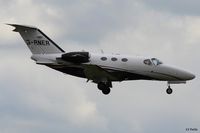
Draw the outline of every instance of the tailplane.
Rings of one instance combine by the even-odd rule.
[[[7,24],[13,26],[16,28],[12,31],[19,32],[25,42],[32,53],[33,54],[51,54],[62,53],[66,52],[62,49],[54,42],[39,29],[35,27],[22,25],[12,24]]]

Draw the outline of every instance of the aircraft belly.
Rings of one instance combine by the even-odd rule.
[[[106,71],[115,78],[109,79],[107,80],[111,81],[115,81],[132,80],[164,80],[162,81],[167,80],[169,81],[180,80],[170,75],[165,74],[151,71],[152,72],[147,72],[133,71],[117,70],[113,68],[109,68],[101,67]],[[79,67],[75,65],[73,66],[59,66],[48,65],[48,67],[49,67],[56,70],[70,75],[79,77],[83,78],[87,78],[84,67],[79,66]],[[103,76],[102,78],[104,78]],[[107,78],[106,76],[105,78]]]
[[[80,67],[75,67],[69,66],[71,67],[65,66],[47,66],[49,67],[56,70],[64,73],[67,74],[78,77],[85,78],[86,78],[84,71],[84,69]]]
[[[114,79],[107,79],[111,81],[115,81],[132,80],[140,80],[144,79],[147,80],[152,80],[154,79],[149,76],[147,76],[140,74],[129,72],[118,70],[108,69],[104,69],[114,77],[116,78]],[[64,73],[67,74],[74,76],[80,77],[82,78],[86,78],[85,71],[84,73],[84,69],[83,67],[71,66],[62,66],[46,65],[49,67],[56,70]]]

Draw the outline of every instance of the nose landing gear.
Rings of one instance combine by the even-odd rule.
[[[169,83],[168,82],[168,87],[166,91],[167,94],[172,94],[173,90],[171,88]]]
[[[172,94],[173,91],[169,86],[166,91],[168,95],[169,94]]]

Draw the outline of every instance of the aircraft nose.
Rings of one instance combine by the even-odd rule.
[[[181,75],[182,79],[187,80],[191,80],[195,78],[195,75],[189,72],[183,71],[181,71],[182,74]]]
[[[195,78],[195,75],[191,73],[187,73],[186,76],[187,80],[191,80]]]
[[[184,81],[191,80],[195,78],[195,75],[187,71],[179,69],[179,68],[168,66],[164,65],[166,66],[163,65],[162,68],[166,69],[164,70],[169,70],[167,72],[171,75],[175,77],[177,79]]]

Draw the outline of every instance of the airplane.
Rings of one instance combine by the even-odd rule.
[[[163,81],[167,81],[167,86],[168,86],[166,90],[167,94],[172,94],[173,91],[169,85],[174,84],[186,83],[187,80],[191,80],[195,78],[195,75],[189,72],[170,66],[165,64],[157,58],[153,57],[142,57],[126,55],[115,54],[93,53],[85,51],[80,51],[66,52],[61,48],[52,40],[39,29],[37,27],[15,24],[6,24],[15,27],[14,31],[19,33],[32,53],[31,59],[35,61],[37,64],[46,66],[61,72],[67,74],[78,77],[87,79],[87,82],[90,81],[97,84],[97,88],[102,91],[102,93],[106,95],[110,93],[112,86],[112,82],[118,82],[132,80],[142,80]]]

